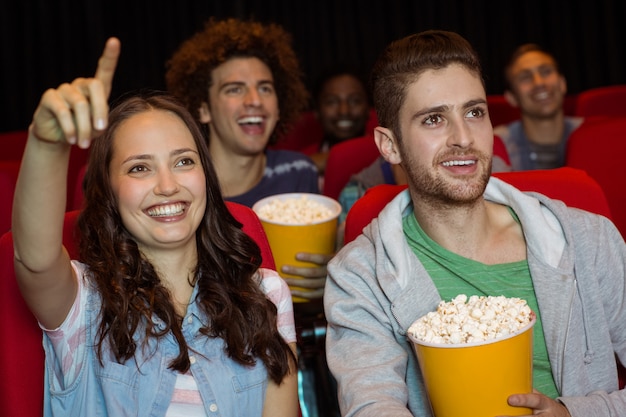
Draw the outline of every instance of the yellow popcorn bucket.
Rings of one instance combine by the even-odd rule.
[[[267,197],[258,201],[252,208],[258,216],[266,234],[275,260],[276,268],[280,275],[286,278],[304,278],[284,273],[281,270],[283,265],[302,266],[309,266],[314,267],[318,265],[312,263],[296,260],[295,255],[299,252],[305,252],[321,254],[333,254],[335,250],[337,233],[338,217],[341,212],[341,205],[334,199],[321,195],[309,193],[285,193]],[[269,220],[263,217],[263,207],[276,201],[284,202],[301,201],[304,199],[322,205],[329,210],[328,217],[300,223],[293,223],[286,221],[280,221],[275,219]],[[293,302],[305,302],[309,300],[299,297],[293,297]],[[291,287],[300,290],[307,291],[308,289],[300,287]]]
[[[532,414],[532,410],[527,408],[512,407],[507,404],[507,398],[512,394],[532,392],[533,328],[537,317],[533,314],[532,321],[516,333],[506,337],[477,343],[453,344],[434,344],[417,340],[409,334],[415,350],[434,416],[439,417],[482,417],[504,415],[516,416]]]

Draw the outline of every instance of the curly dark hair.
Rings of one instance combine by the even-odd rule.
[[[292,47],[292,35],[277,24],[264,24],[250,20],[246,21],[233,18],[219,21],[211,17],[206,23],[204,29],[182,43],[178,49],[167,62],[165,78],[167,89],[183,103],[197,120],[199,117],[198,110],[203,102],[208,102],[208,91],[212,83],[211,75],[215,68],[232,58],[256,57],[268,66],[273,76],[280,110],[280,118],[270,140],[270,145],[297,120],[303,110],[307,108],[309,94],[302,79],[303,75],[296,55]]]
[[[263,361],[271,378],[279,383],[289,371],[289,363],[296,358],[277,330],[277,309],[258,286],[258,269],[262,261],[260,247],[241,229],[242,225],[231,215],[222,198],[218,181],[211,162],[207,144],[197,123],[181,103],[165,93],[153,93],[126,98],[111,111],[108,130],[93,142],[84,182],[85,200],[78,222],[80,237],[80,260],[86,264],[102,298],[101,317],[97,340],[98,357],[101,358],[103,344],[106,339],[120,364],[133,357],[138,347],[133,336],[142,336],[145,344],[149,338],[160,338],[171,331],[180,346],[180,353],[168,366],[183,373],[189,369],[188,346],[182,334],[182,317],[176,313],[170,293],[162,283],[157,270],[140,251],[134,238],[123,225],[110,182],[109,166],[113,151],[113,139],[121,124],[135,115],[154,110],[171,112],[183,121],[192,134],[199,153],[206,179],[207,201],[203,219],[196,233],[198,262],[192,284],[198,285],[198,300],[201,309],[209,319],[210,328],[202,328],[201,333],[208,337],[220,337],[225,341],[227,354],[238,363],[246,365],[253,364],[258,357]],[[167,326],[162,331],[153,325],[152,316],[160,318]]]

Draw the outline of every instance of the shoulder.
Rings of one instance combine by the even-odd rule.
[[[573,255],[572,259],[580,270],[587,267],[589,275],[600,273],[602,279],[618,275],[620,282],[624,282],[624,277],[626,273],[626,245],[622,236],[613,222],[606,217],[577,208],[559,205],[560,212],[553,208],[557,214],[560,224],[563,228],[569,249]],[[619,291],[623,293],[623,289]]]
[[[501,125],[494,126],[493,129],[494,134],[499,136],[501,137],[508,134],[509,130],[508,125],[501,124]]]
[[[584,122],[586,118],[580,117],[571,116],[567,116],[564,118],[564,122],[566,125],[570,130],[574,130],[581,126]]]
[[[283,338],[288,343],[296,342],[296,337],[294,317],[292,299],[290,290],[286,283],[278,274],[275,270],[260,268],[258,274],[260,281],[260,287],[268,299],[273,302],[277,309],[277,327]]]
[[[275,304],[278,305],[287,299],[291,300],[291,294],[288,286],[286,283],[275,270],[264,268],[260,268],[258,271],[259,281],[259,285],[264,294]]]
[[[521,126],[521,122],[519,119],[508,124],[504,124],[500,125],[494,127],[493,131],[495,135],[499,136],[503,142],[507,143],[512,137],[516,136],[516,132],[520,130]]]
[[[284,150],[270,150],[272,149],[266,151],[267,165],[274,165],[287,162],[302,161],[311,165],[314,167],[315,166],[311,159],[306,155],[302,153],[296,151]]]
[[[305,175],[317,179],[318,172],[317,168],[311,159],[306,155],[298,152],[285,150],[266,150],[266,166],[265,175],[269,177],[276,175],[282,175],[292,173],[298,173],[299,176]]]
[[[548,205],[553,211],[557,212],[561,223],[568,225],[573,234],[576,235],[575,241],[578,242],[584,241],[593,242],[593,246],[609,246],[616,244],[624,245],[624,240],[617,228],[611,219],[599,214],[575,207],[568,206],[560,200],[555,200],[545,196],[539,196],[543,204]]]

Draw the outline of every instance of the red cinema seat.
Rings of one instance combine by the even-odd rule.
[[[595,121],[586,121],[572,133],[568,141],[566,152],[566,166],[581,169],[585,171],[600,184],[605,194],[613,216],[613,221],[622,234],[626,239],[626,194],[625,190],[626,178],[626,165],[623,161],[623,157],[626,153],[626,116],[622,117],[610,117],[600,118]]]
[[[11,217],[14,193],[16,183],[20,165],[19,161],[0,161],[0,235],[11,228]]]
[[[584,117],[599,116],[626,116],[626,84],[621,85],[614,85],[594,88],[583,91],[579,93],[576,105],[576,115]]]
[[[374,140],[372,135],[351,139],[341,142],[330,148],[328,156],[324,178],[323,194],[334,199],[338,198],[342,190],[349,181],[352,175],[356,174],[374,162],[380,154]]]

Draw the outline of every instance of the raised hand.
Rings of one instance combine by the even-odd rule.
[[[31,310],[42,324],[49,328],[56,328],[63,322],[74,301],[77,288],[77,280],[66,251],[61,250],[64,213],[66,207],[67,172],[71,143],[87,148],[97,133],[106,127],[108,120],[108,98],[121,47],[118,39],[110,38],[107,42],[93,78],[80,78],[45,92],[35,112],[23,156],[14,199],[12,227],[14,242],[16,276],[25,299]]]
[[[31,133],[41,140],[49,142],[65,142],[87,148],[92,138],[106,127],[108,118],[108,100],[121,47],[119,40],[115,38],[108,38],[103,53],[99,60],[94,78],[78,78],[71,83],[64,83],[56,89],[50,89],[45,92],[35,112],[31,126]]]

